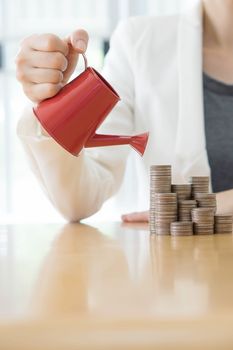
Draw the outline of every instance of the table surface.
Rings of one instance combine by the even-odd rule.
[[[91,226],[83,224],[52,225],[18,225],[0,226],[0,349],[34,350],[113,349],[233,349],[233,235],[223,235],[180,237],[160,236],[150,235],[147,224],[98,223]]]

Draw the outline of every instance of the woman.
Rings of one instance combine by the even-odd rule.
[[[190,175],[212,175],[213,190],[218,192],[217,197],[219,212],[233,212],[233,155],[233,32],[232,28],[233,10],[233,0],[203,0],[186,13],[174,16],[133,18],[119,25],[112,38],[110,51],[106,58],[103,74],[118,92],[122,100],[107,118],[99,132],[124,134],[150,129],[150,140],[142,164],[145,176],[137,180],[135,193],[142,193],[143,184],[147,183],[147,187],[143,194],[149,189],[147,177],[150,165],[158,163],[173,164],[173,182],[185,182]],[[72,221],[87,217],[98,211],[103,202],[118,190],[122,182],[129,150],[127,147],[105,148],[82,152],[77,158],[70,155],[59,146],[43,131],[38,135],[38,124],[31,110],[26,112],[19,122],[18,131],[30,160],[33,170],[52,202],[66,218]],[[27,96],[35,103],[55,95],[68,80],[76,65],[79,54],[86,51],[89,37],[85,31],[77,30],[66,41],[50,34],[32,36],[24,40],[17,58],[17,76]],[[148,212],[123,215],[123,221],[148,221]]]

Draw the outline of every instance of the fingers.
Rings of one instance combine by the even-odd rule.
[[[27,61],[27,66],[37,68],[42,68],[55,69],[59,70],[63,72],[67,69],[68,63],[67,59],[64,55],[59,52],[46,52],[48,53],[37,51],[32,51]]]
[[[25,68],[32,68],[30,67],[41,68],[45,68],[58,69],[62,71],[66,70],[68,64],[66,56],[68,53],[69,49],[68,45],[63,42],[60,38],[57,44],[57,48],[49,44],[47,40],[47,34],[39,36],[37,34],[26,39],[22,42],[21,47],[17,56],[15,60],[18,71]],[[55,51],[49,51],[37,50],[42,47],[44,50],[47,46],[48,50],[53,49]],[[44,41],[44,45],[41,45],[40,41]],[[63,47],[63,52],[59,51]]]
[[[149,220],[149,211],[146,211],[142,212],[137,212],[126,214],[121,217],[123,222],[148,222]]]
[[[65,72],[64,73],[64,78],[63,82],[65,83],[67,82],[74,71],[78,61],[79,55],[81,53],[85,53],[86,50],[88,45],[89,38],[88,34],[85,30],[81,29],[75,31],[65,40],[69,47],[69,51],[67,57],[68,65]]]
[[[52,97],[57,94],[63,85],[62,82],[64,78],[63,73],[66,70],[68,63],[66,56],[69,51],[69,45],[55,35],[51,34],[44,34],[42,35],[33,35],[25,39],[21,43],[21,47],[16,59],[16,74],[17,78],[22,84],[23,89],[28,98],[35,102],[39,102],[45,99]]]
[[[26,47],[33,50],[37,51],[50,52],[59,52],[63,54],[65,56],[67,55],[69,50],[68,47],[67,43],[54,34],[43,34],[41,35],[33,35],[24,39],[21,43],[21,47]]]
[[[33,68],[29,69],[24,69],[19,72],[21,73],[17,73],[17,76],[18,80],[26,82],[30,82],[35,84],[48,83],[57,84],[62,83],[63,79],[63,74],[60,70],[56,69],[38,68]]]
[[[72,33],[69,38],[63,40],[55,35],[51,34],[33,35],[27,38],[22,41],[20,50],[16,58],[16,72],[17,78],[22,84],[25,93],[33,102],[39,102],[44,99],[49,98],[55,95],[69,79],[76,66],[79,54],[86,51],[88,43],[88,33],[81,29]]]
[[[59,92],[63,85],[61,83],[59,84],[45,83],[37,84],[29,83],[25,83],[23,86],[24,93],[28,96],[30,96],[30,99],[34,102],[38,103],[48,98],[50,98],[54,96]]]
[[[72,47],[76,52],[81,53],[85,52],[87,48],[89,39],[88,33],[85,30],[81,29],[80,29],[73,32],[68,39],[68,43],[72,45]]]

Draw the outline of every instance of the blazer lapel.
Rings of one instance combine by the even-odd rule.
[[[210,172],[206,150],[205,137],[203,99],[202,70],[202,7],[200,2],[193,8],[191,12],[181,15],[178,32],[178,60],[179,82],[179,109],[174,167],[176,179],[183,180],[192,174],[194,175],[209,174]]]

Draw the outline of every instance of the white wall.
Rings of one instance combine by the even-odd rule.
[[[147,0],[148,6],[148,12],[152,14],[168,14],[177,13],[175,12],[181,11],[194,4],[194,3],[199,0]]]

